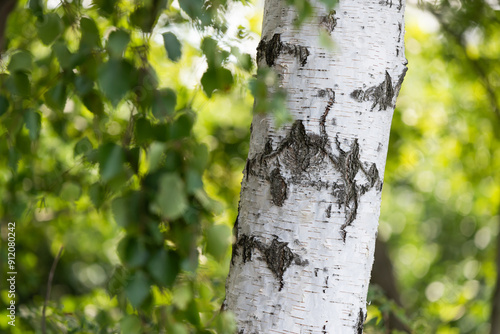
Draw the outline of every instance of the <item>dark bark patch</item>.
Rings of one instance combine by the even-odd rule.
[[[317,97],[326,98],[326,105],[323,113],[319,121],[319,133],[308,133],[302,121],[298,119],[294,122],[285,138],[273,146],[270,138],[265,144],[263,150],[247,160],[246,171],[246,177],[252,175],[269,182],[273,205],[283,206],[288,194],[290,184],[330,189],[332,196],[336,198],[339,209],[344,208],[345,220],[340,229],[342,240],[346,241],[346,230],[356,219],[360,197],[373,188],[380,191],[382,184],[378,170],[375,164],[363,164],[360,159],[360,148],[358,140],[354,138],[348,150],[343,150],[337,136],[335,139],[337,155],[332,149],[326,129],[326,124],[329,113],[335,102],[335,92],[331,89],[318,90]],[[323,181],[315,175],[315,171],[332,166],[341,176],[341,180],[337,183]],[[380,84],[391,99],[394,93],[390,76],[386,72],[386,80],[388,84]],[[356,181],[356,177],[361,171],[366,178],[366,183],[359,185]],[[331,218],[331,204],[326,210],[326,217]],[[289,176],[285,179],[280,170],[285,170]],[[375,102],[379,104],[386,106],[386,102]]]
[[[362,308],[360,308],[358,315],[358,317],[355,329],[357,330],[357,334],[363,334],[363,325],[366,317],[364,313]]]
[[[306,266],[309,262],[306,260],[301,259],[301,257],[293,252],[288,246],[288,242],[281,242],[276,235],[271,243],[267,244],[256,239],[256,237],[243,234],[233,246],[235,256],[241,255],[243,264],[252,260],[253,251],[257,250],[264,256],[261,258],[257,258],[266,262],[267,266],[278,280],[279,282],[279,291],[281,291],[284,285],[283,275],[288,268],[293,264],[301,266]]]
[[[337,18],[335,18],[336,11],[335,10],[331,10],[327,15],[321,17],[320,20],[320,25],[323,27],[330,33],[333,31],[337,24]]]
[[[233,232],[234,240],[238,240],[239,232],[239,225],[238,227],[239,219],[239,213],[238,213],[237,217],[233,226]],[[234,264],[234,260],[237,255],[237,249],[236,245],[233,245],[232,249],[231,258],[231,264]],[[239,208],[238,207],[238,212],[239,212]]]
[[[258,63],[261,59],[265,58],[266,64],[270,67],[274,66],[276,60],[281,52],[282,43],[281,42],[280,34],[274,34],[272,38],[268,41],[262,39],[259,44],[257,48],[257,59]]]
[[[378,104],[379,110],[385,110],[389,107],[393,107],[392,102],[395,95],[395,91],[392,82],[392,78],[386,70],[385,75],[385,79],[382,83],[377,86],[370,87],[366,90],[358,89],[353,91],[349,96],[358,102],[373,101],[371,108],[372,112]]]
[[[307,47],[284,42],[281,41],[281,34],[274,34],[272,38],[268,42],[264,39],[261,40],[257,48],[257,61],[259,62],[263,59],[265,59],[267,65],[270,67],[274,66],[278,57],[283,53],[286,53],[293,56],[298,59],[299,62],[302,67],[307,63],[307,59],[310,53]]]
[[[285,201],[287,197],[287,185],[284,178],[281,175],[278,167],[271,172],[270,177],[270,184],[271,182],[270,190],[273,204],[281,207]]]

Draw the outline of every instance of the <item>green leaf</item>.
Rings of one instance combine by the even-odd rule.
[[[191,131],[194,121],[191,115],[187,113],[183,113],[171,124],[170,131],[170,139],[175,140],[181,139],[190,136]]]
[[[92,91],[93,85],[93,81],[88,78],[87,76],[83,75],[78,75],[80,76],[76,76],[74,83],[76,92],[81,96],[83,96],[87,94]]]
[[[152,108],[153,115],[159,120],[165,120],[169,116],[170,116],[174,113],[177,101],[176,95],[174,91],[168,88],[166,89],[162,89],[156,92],[153,103]]]
[[[174,173],[169,173],[161,176],[159,183],[159,191],[155,198],[155,211],[158,212],[165,217],[172,220],[179,218],[184,212],[188,206],[184,184],[178,174]]]
[[[3,95],[0,95],[0,117],[8,111],[9,107],[9,102],[7,98]]]
[[[67,46],[64,42],[60,41],[56,41],[52,46],[52,50],[53,50],[60,65],[62,69],[68,69],[72,68],[72,63],[71,61],[72,55]]]
[[[229,245],[231,242],[231,231],[229,227],[225,225],[212,225],[206,232],[206,251],[210,254],[214,256],[217,260],[221,260],[225,255]]]
[[[142,325],[141,321],[138,316],[132,315],[126,315],[126,316],[122,318],[120,322],[120,326],[122,330],[121,333],[124,334],[134,334],[141,333],[142,331]]]
[[[32,68],[32,55],[30,52],[22,50],[12,55],[9,64],[7,68],[10,72],[20,71],[25,72],[30,72]]]
[[[203,15],[203,7],[204,1],[202,0],[180,0],[179,3],[181,9],[185,11],[191,18],[196,20],[197,19],[202,17]]]
[[[101,177],[104,182],[108,182],[120,174],[124,171],[125,154],[122,147],[114,143],[107,143],[99,148],[99,169]]]
[[[28,7],[33,13],[37,18],[42,19],[43,15],[43,4],[42,0],[29,0],[28,5]]]
[[[34,141],[38,139],[40,133],[41,123],[41,117],[39,113],[34,111],[30,109],[25,112],[24,117],[25,124],[27,128],[29,131],[29,136],[32,141]]]
[[[102,100],[99,94],[94,90],[91,91],[91,92],[84,95],[82,99],[82,101],[86,108],[94,114],[99,115],[104,113],[104,105]]]
[[[176,287],[173,291],[172,301],[175,306],[182,310],[185,310],[192,299],[193,295],[192,291],[190,287],[184,284],[185,285],[176,286]]]
[[[150,145],[150,149],[148,153],[149,159],[149,171],[151,172],[155,170],[160,166],[165,150],[166,147],[164,143],[154,142]]]
[[[153,139],[154,137],[152,124],[145,118],[138,118],[134,125],[134,135],[135,143],[138,145],[146,145],[150,143]]]
[[[189,169],[186,175],[187,191],[190,195],[195,193],[197,189],[203,188],[203,183],[202,178],[199,172],[193,169]]]
[[[99,31],[96,24],[93,19],[86,17],[82,17],[80,21],[80,29],[82,34],[80,42],[80,49],[88,52],[89,51],[94,48],[97,48],[101,46],[100,36]]]
[[[118,254],[123,264],[130,268],[137,268],[142,266],[146,264],[146,262],[150,256],[143,241],[139,240],[136,238],[129,235],[122,239],[118,245]]]
[[[10,147],[9,149],[8,160],[8,166],[15,172],[17,172],[18,164],[19,161],[21,157],[20,153],[13,147]]]
[[[207,146],[204,144],[199,144],[193,149],[194,153],[193,157],[190,162],[190,166],[196,169],[200,174],[200,175],[203,174],[208,162],[209,154]]]
[[[225,91],[229,90],[233,84],[233,78],[230,70],[221,67],[209,67],[203,75],[201,79],[201,83],[204,91],[208,97],[211,97],[213,92],[216,90]]]
[[[193,299],[189,303],[185,312],[186,319],[192,324],[196,327],[198,328],[201,324],[200,316],[197,305],[195,300]]]
[[[149,261],[147,267],[148,271],[154,279],[160,286],[169,288],[172,287],[178,274],[180,270],[180,259],[176,252],[161,249]]]
[[[65,201],[72,202],[77,201],[81,194],[81,188],[77,183],[71,182],[65,182],[61,188],[59,195],[61,199]]]
[[[91,201],[98,211],[104,202],[105,198],[105,191],[103,187],[100,183],[96,182],[89,187],[88,194],[90,198]]]
[[[135,308],[140,307],[142,303],[146,300],[150,293],[150,286],[151,284],[145,274],[141,271],[137,271],[131,278],[126,287],[125,290],[126,295],[131,304]]]
[[[86,137],[83,138],[75,144],[74,151],[74,156],[76,157],[80,155],[85,154],[93,149],[93,146],[89,139]]]
[[[25,73],[19,72],[13,72],[8,78],[5,83],[7,88],[13,95],[17,95],[23,97],[29,97],[31,94],[31,85],[28,77]]]
[[[42,24],[38,28],[38,35],[42,43],[46,45],[49,45],[56,40],[56,38],[60,36],[63,31],[64,27],[63,23],[61,19],[58,14],[54,13],[49,13],[44,15]]]
[[[138,174],[139,170],[140,149],[139,147],[138,147],[134,147],[132,148],[127,150],[126,153],[126,160],[134,172],[134,173]]]
[[[116,58],[121,58],[123,54],[126,49],[128,44],[130,41],[130,37],[129,33],[123,30],[116,30],[111,32],[108,39],[107,48],[109,53],[111,57]]]
[[[99,13],[103,16],[109,16],[113,14],[116,8],[119,8],[116,6],[117,0],[93,0],[93,3],[98,7],[99,11]]]
[[[66,90],[66,86],[63,82],[59,82],[44,94],[45,104],[52,109],[59,111],[63,111],[66,104],[67,96]]]
[[[143,199],[140,192],[132,192],[122,197],[115,198],[111,205],[113,215],[117,224],[125,228],[133,227],[134,223],[137,227],[137,224],[140,218],[141,208],[143,201]]]
[[[148,8],[144,6],[139,6],[141,7],[136,8],[136,10],[130,14],[130,23],[135,26],[139,28],[144,32],[151,32],[153,26],[156,19],[157,18],[152,15],[151,9]]]
[[[175,62],[179,60],[181,57],[181,44],[177,38],[174,34],[170,32],[167,32],[163,34],[164,46],[167,53],[169,59]]]
[[[110,100],[115,108],[122,98],[135,86],[137,77],[135,68],[128,61],[121,59],[122,60],[111,59],[106,63],[102,64],[99,69],[98,78],[98,82],[104,95]]]

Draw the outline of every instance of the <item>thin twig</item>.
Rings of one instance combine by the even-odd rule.
[[[53,263],[50,271],[48,280],[47,285],[47,291],[46,296],[43,307],[42,314],[42,334],[46,334],[46,309],[50,296],[52,284],[52,282],[57,264],[61,256],[64,246],[61,246],[59,251]]]

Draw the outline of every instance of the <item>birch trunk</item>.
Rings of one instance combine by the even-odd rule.
[[[282,87],[288,92],[287,105],[295,120],[293,124],[277,129],[270,115],[256,114],[253,119],[250,149],[242,185],[239,213],[235,226],[235,239],[230,271],[227,281],[225,308],[235,312],[239,334],[268,333],[361,333],[366,315],[366,299],[374,253],[390,127],[396,99],[407,69],[404,54],[404,0],[340,0],[335,11],[328,12],[319,2],[313,2],[316,15],[298,29],[294,25],[295,12],[282,0],[266,0],[262,38],[257,55],[259,66],[268,66],[277,72]],[[332,51],[322,47],[318,39],[320,28],[332,35],[335,46]]]

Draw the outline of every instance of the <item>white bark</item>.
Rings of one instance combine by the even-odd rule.
[[[242,185],[239,215],[235,228],[236,239],[227,287],[225,307],[236,314],[240,334],[267,333],[361,333],[366,311],[366,296],[369,283],[380,209],[381,191],[391,122],[396,98],[406,71],[404,52],[404,1],[356,0],[340,0],[335,12],[328,13],[318,2],[313,2],[317,15],[298,29],[293,25],[294,11],[281,0],[266,0],[262,38],[258,51],[259,66],[271,66],[279,75],[281,85],[288,91],[287,104],[296,121],[280,130],[275,127],[271,116],[258,114],[254,116],[249,156]],[[319,46],[319,28],[330,32],[336,47],[332,51]]]

